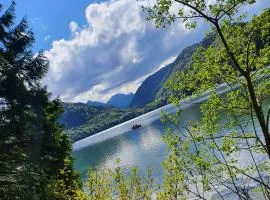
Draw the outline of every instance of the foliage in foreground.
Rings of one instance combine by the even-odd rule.
[[[40,199],[74,199],[81,186],[79,176],[74,172],[71,154],[71,143],[68,137],[63,133],[63,129],[58,125],[57,121],[63,109],[60,100],[57,98],[51,101],[50,96],[44,87],[41,86],[41,81],[48,69],[48,62],[41,51],[36,56],[32,53],[31,48],[34,41],[33,33],[29,30],[27,22],[25,18],[20,21],[18,25],[14,25],[15,19],[15,4],[13,1],[11,5],[0,17],[0,153],[0,199],[10,200],[11,199],[29,200]],[[0,3],[0,12],[2,12],[2,6]]]
[[[158,0],[153,7],[145,8],[148,12],[148,19],[154,21],[157,27],[165,27],[169,24],[173,23],[179,19],[185,24],[187,28],[192,29],[196,27],[197,19],[203,19],[211,26],[216,36],[216,45],[212,45],[208,52],[202,53],[197,56],[197,71],[199,64],[203,66],[202,74],[193,69],[193,77],[188,75],[186,81],[188,89],[193,89],[199,91],[203,91],[213,88],[219,83],[226,83],[229,85],[240,84],[244,91],[253,113],[258,122],[263,135],[266,149],[270,158],[270,143],[269,120],[269,112],[264,113],[262,103],[265,98],[269,94],[267,90],[269,87],[268,79],[269,69],[265,66],[269,65],[269,19],[269,7],[264,13],[264,17],[255,17],[247,26],[244,20],[244,13],[239,17],[235,17],[242,6],[252,4],[257,0],[223,0],[210,2],[206,0]],[[172,88],[174,92],[181,92],[183,88],[179,89],[178,82],[182,86],[181,79],[175,79],[175,83]],[[265,96],[261,89],[266,86]],[[259,85],[265,81],[264,87]],[[263,93],[263,99],[260,98]],[[199,89],[196,88],[198,85]]]
[[[211,96],[201,106],[202,120],[194,121],[184,125],[179,122],[180,111],[173,116],[165,116],[165,119],[175,125],[176,131],[168,130],[165,140],[169,145],[171,152],[165,166],[169,173],[164,182],[164,190],[160,194],[163,199],[181,199],[191,196],[198,199],[209,199],[211,193],[215,193],[215,198],[221,199],[228,198],[228,194],[235,199],[270,199],[270,188],[269,184],[270,168],[269,159],[270,155],[269,112],[270,82],[269,78],[270,34],[270,8],[265,9],[261,15],[253,17],[252,21],[248,23],[244,21],[244,16],[234,19],[234,15],[241,5],[256,2],[254,1],[218,1],[211,5],[203,1],[175,1],[180,4],[179,16],[186,22],[189,28],[194,28],[194,21],[189,21],[199,17],[206,19],[211,24],[216,40],[208,49],[201,48],[193,55],[193,66],[185,72],[178,72],[167,85],[171,93],[170,100],[177,105],[181,104],[181,99],[186,96],[183,91],[188,90],[193,92],[193,97],[206,92]],[[155,8],[149,10],[151,18],[155,19],[157,24],[166,22],[165,15],[169,15],[169,9],[173,5],[173,1],[164,1],[160,0]],[[224,88],[228,90],[224,95],[219,94]],[[181,9],[186,6],[190,11]],[[170,23],[175,19],[173,14]],[[224,87],[217,87],[220,83]]]
[[[149,168],[145,174],[147,174],[143,177],[138,175],[139,171],[136,167],[131,168],[131,169],[128,173],[119,166],[119,159],[116,162],[116,167],[113,169],[106,169],[96,170],[90,169],[88,174],[89,178],[86,184],[86,198],[92,200],[110,200],[114,199],[125,200],[141,199],[148,200],[152,199],[156,186],[153,179],[151,170]]]

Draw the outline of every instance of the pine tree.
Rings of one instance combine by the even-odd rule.
[[[56,183],[64,169],[69,169],[64,182],[65,188],[69,187],[75,190],[79,190],[80,186],[79,178],[72,167],[71,148],[71,143],[57,122],[58,118],[62,111],[62,106],[59,99],[49,101],[50,96],[44,87],[42,87],[40,81],[45,75],[48,69],[48,61],[41,51],[35,56],[31,49],[34,40],[34,36],[32,32],[28,27],[27,21],[24,17],[17,26],[14,25],[15,17],[15,3],[13,1],[10,6],[0,17],[0,153],[0,194],[1,199],[48,199],[47,194],[51,197],[58,198],[54,193],[52,185]],[[76,192],[69,192],[70,198]],[[2,5],[0,5],[0,12],[2,12]]]

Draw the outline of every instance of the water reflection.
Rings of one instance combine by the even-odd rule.
[[[148,120],[142,120],[142,128],[135,130],[130,130],[123,134],[113,133],[115,137],[90,145],[83,149],[78,150],[74,152],[75,159],[75,166],[81,173],[83,178],[86,178],[87,172],[89,166],[98,168],[101,167],[107,167],[112,168],[116,159],[120,158],[121,161],[120,166],[126,168],[133,166],[137,166],[141,171],[141,175],[149,167],[153,169],[153,175],[159,183],[162,178],[163,171],[162,166],[162,162],[167,158],[168,150],[166,145],[162,139],[168,125],[164,124],[159,120],[155,120],[148,124],[145,124],[145,121],[151,121],[151,119],[146,119]],[[181,113],[180,121],[183,122],[200,118],[199,104],[196,104]],[[153,116],[155,119],[160,117],[160,111]]]
[[[175,107],[168,105],[160,109],[155,110],[140,117],[134,119],[112,128],[98,134],[82,140],[74,144],[74,148],[75,166],[85,179],[89,165],[90,167],[113,167],[116,159],[120,158],[122,167],[138,166],[142,172],[146,170],[147,167],[151,167],[153,170],[154,179],[161,180],[163,171],[161,165],[168,155],[168,150],[162,139],[166,129],[169,126],[161,123],[159,119],[162,111],[164,109],[171,113],[175,111]],[[204,94],[200,98],[184,100],[181,106],[183,110],[179,119],[180,124],[184,125],[189,121],[201,119],[200,104],[208,98],[208,94]],[[142,124],[142,127],[136,130],[132,130],[131,128],[133,124]],[[219,93],[221,94],[229,90],[221,85]]]

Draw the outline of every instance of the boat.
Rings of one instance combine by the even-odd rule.
[[[141,128],[141,124],[136,124],[132,126],[132,129],[135,130],[139,128]]]

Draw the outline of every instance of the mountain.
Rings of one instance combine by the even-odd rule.
[[[105,106],[104,107],[100,106],[92,106],[87,104],[81,103],[64,103],[64,112],[61,116],[58,122],[63,125],[65,133],[69,136],[72,141],[76,141],[97,133],[134,118],[160,107],[160,105],[156,104],[147,105],[145,108],[125,108],[125,109],[113,107]]]
[[[134,95],[133,93],[125,94],[120,94],[120,93],[112,96],[107,102],[108,103],[104,103],[96,101],[89,101],[88,100],[87,105],[98,107],[110,107],[123,108],[127,108],[129,105]]]
[[[87,105],[99,107],[106,107],[107,105],[108,104],[96,101],[89,101],[88,100]]]
[[[161,101],[165,104],[168,95],[165,88],[164,87],[164,83],[172,77],[176,72],[181,70],[185,70],[189,67],[192,62],[192,56],[194,52],[199,48],[197,47],[206,47],[211,46],[209,45],[213,43],[213,36],[212,38],[211,36],[204,39],[200,42],[187,47],[184,49],[182,51],[179,55],[174,62],[160,69],[160,70],[146,78],[136,92],[130,105],[130,107],[143,107],[152,102],[156,100]]]
[[[117,94],[113,96],[108,100],[107,105],[113,106],[119,108],[127,108],[130,104],[130,103],[133,98],[134,94],[132,93],[128,94]]]
[[[65,129],[65,133],[74,141],[81,139],[99,132],[138,116],[160,107],[167,103],[167,92],[163,84],[170,79],[178,70],[186,70],[192,62],[192,55],[199,46],[208,47],[213,41],[213,39],[209,38],[198,43],[185,48],[179,55],[174,62],[164,67],[144,80],[143,82],[135,94],[127,94],[129,95],[120,94],[114,95],[106,104],[99,102],[88,101],[86,104],[80,103],[64,103],[64,112],[59,120],[59,123],[63,124]],[[118,108],[115,106],[121,106],[126,107],[131,100],[130,106],[133,108]]]
[[[64,126],[64,132],[70,137],[72,141],[76,141],[104,130],[109,128],[141,115],[150,110],[146,109],[122,109],[113,107],[105,106],[106,107],[100,106],[94,106],[82,103],[64,103],[64,111],[61,116],[58,122]]]
[[[130,107],[143,107],[147,104],[153,101],[157,93],[161,88],[167,79],[171,72],[173,68],[173,64],[169,64],[158,71],[152,75],[146,78],[138,89],[133,98],[131,104],[130,102]]]
[[[104,110],[109,109],[101,106],[92,106],[87,103],[88,104],[80,103],[64,103],[64,111],[61,116],[59,120],[59,123],[64,125],[65,129],[71,128],[73,127],[77,127],[85,123],[86,123],[87,120],[99,114],[100,113],[104,112]]]

